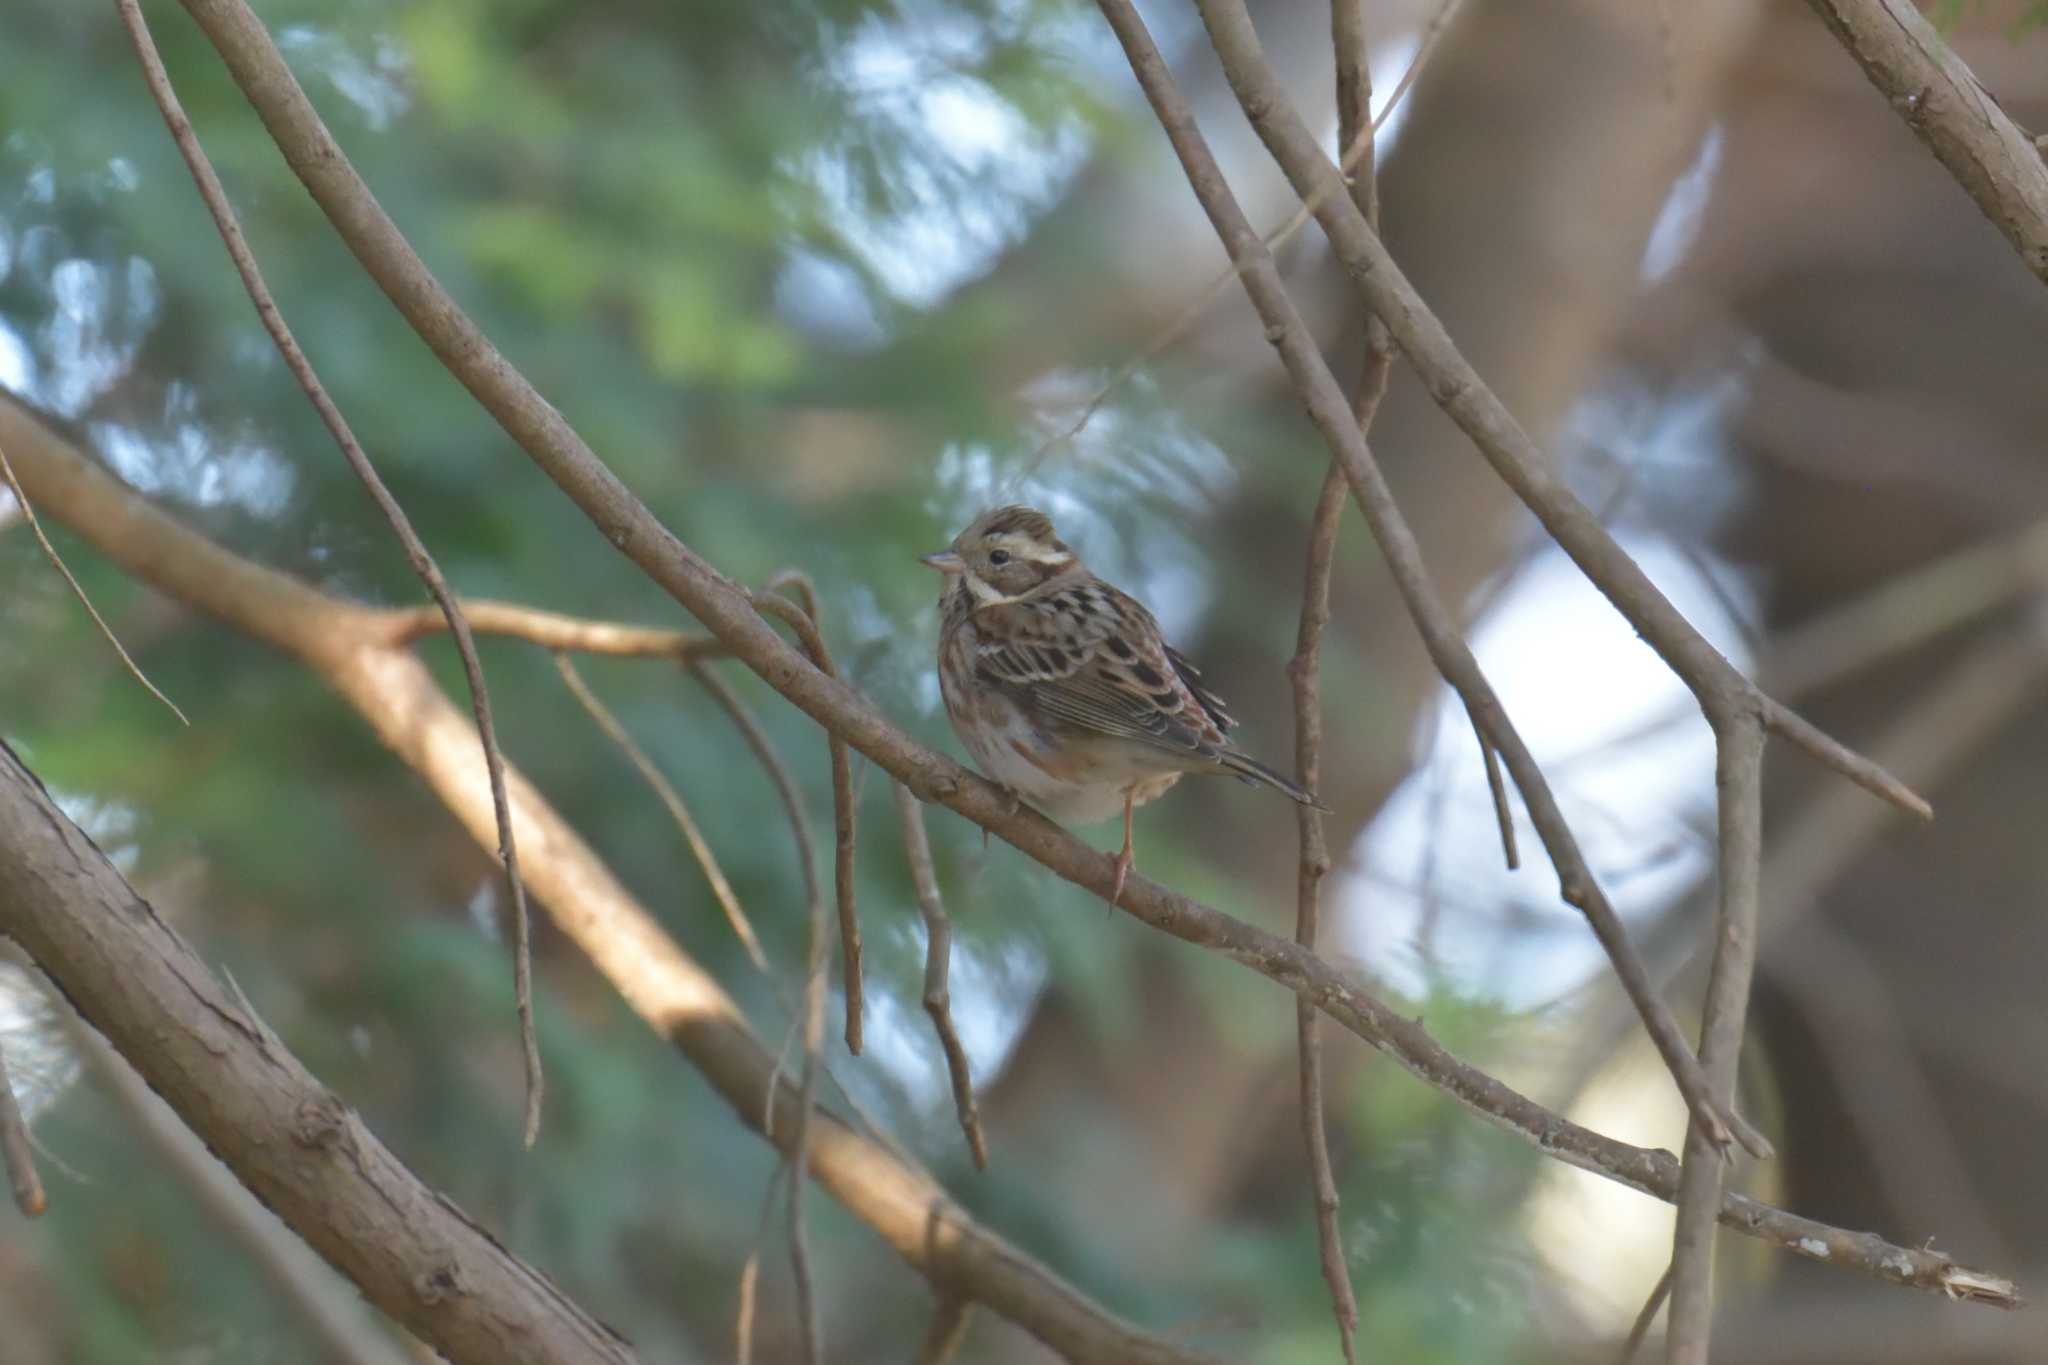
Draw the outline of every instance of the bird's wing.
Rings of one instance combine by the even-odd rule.
[[[1223,724],[1229,720],[1220,703],[1191,680],[1195,670],[1162,640],[1157,623],[1140,603],[1097,579],[1074,585],[1049,585],[1043,592],[977,609],[972,617],[978,642],[975,669],[982,682],[1007,689],[1036,716],[1081,730],[1141,742],[1171,751],[1215,758],[1224,749]]]

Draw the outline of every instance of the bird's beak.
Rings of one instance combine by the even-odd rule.
[[[957,552],[949,549],[920,556],[920,562],[944,574],[951,575],[964,572],[966,567],[965,562]]]

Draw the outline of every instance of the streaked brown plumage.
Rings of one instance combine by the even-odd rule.
[[[1157,621],[1141,603],[1090,573],[1058,536],[1049,518],[1033,508],[1006,505],[981,515],[945,550],[922,558],[944,574],[938,663],[942,694],[954,728],[984,773],[1051,817],[1069,823],[1093,823],[1123,812],[1125,828],[1112,901],[1119,897],[1131,863],[1131,809],[1164,794],[1184,773],[1230,774],[1320,808],[1315,796],[1230,744],[1226,735],[1235,723],[1221,699],[1201,685],[1195,665],[1163,639]]]

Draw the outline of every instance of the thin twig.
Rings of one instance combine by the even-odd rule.
[[[1012,483],[1021,485],[1035,475],[1051,452],[1078,436],[1120,387],[1178,343],[1198,324],[1237,278],[1242,266],[1235,262],[1216,275],[1192,301],[1153,339],[1122,365],[1085,400],[1078,414],[1064,427],[1043,440],[1024,463]],[[1463,0],[1443,0],[1424,31],[1415,53],[1378,116],[1371,118],[1365,133],[1342,140],[1346,149],[1340,163],[1347,176],[1363,164],[1369,181],[1373,140],[1411,88]],[[1303,203],[1264,239],[1269,250],[1278,251],[1312,219],[1312,206]]]
[[[431,788],[479,846],[495,838],[495,814],[468,772],[476,733],[409,652],[380,647],[378,615],[226,551],[150,505],[14,401],[0,394],[0,441],[9,441],[19,473],[46,510],[135,577],[299,660],[330,684]],[[770,1085],[774,1058],[744,1022],[736,1002],[677,944],[530,783],[514,776],[521,821],[540,831],[549,855],[534,866],[536,896],[637,1013],[706,1077],[749,1127],[786,1149],[795,1087]],[[817,1179],[922,1274],[996,1309],[1074,1360],[1121,1364],[1208,1358],[1127,1326],[968,1215],[913,1161],[822,1109],[812,1147]],[[1319,1008],[1423,1082],[1546,1155],[1666,1202],[1676,1198],[1681,1166],[1669,1153],[1636,1148],[1581,1127],[1451,1054],[1423,1026],[1291,942],[1133,873],[1125,887],[1124,909],[1150,927],[1237,962]],[[1108,899],[1114,871],[1109,857],[1012,801],[1006,792],[897,730],[859,695],[830,682],[768,626],[725,579],[707,580],[705,593],[683,592],[698,580],[656,563],[649,571],[732,645],[736,654],[823,723],[844,727],[854,745],[927,801],[940,802],[1002,838],[1064,880]],[[1818,1222],[1730,1192],[1720,1209],[1722,1225],[1818,1263],[1970,1302],[2012,1309],[2020,1302],[2011,1279],[1961,1265],[1949,1255]]]
[[[1505,866],[1510,871],[1518,870],[1520,864],[1516,833],[1506,783],[1497,754],[1477,716],[1467,707],[1467,713],[1481,751],[1484,770],[1501,839]]]
[[[151,694],[173,713],[182,724],[189,726],[189,719],[140,669],[96,609],[45,533],[24,490],[8,460],[4,447],[0,447],[0,471],[13,495],[14,502],[50,562],[65,580],[102,635],[112,647],[129,673]]]
[[[1558,873],[1561,898],[1583,912],[1693,1113],[1721,1141],[1732,1137],[1759,1156],[1770,1151],[1768,1142],[1737,1114],[1722,1112],[1714,1102],[1701,1067],[1651,981],[1647,968],[1586,860],[1534,758],[1513,726],[1428,574],[1419,547],[1319,348],[1279,278],[1271,257],[1250,225],[1195,123],[1191,110],[1131,0],[1099,0],[1198,197],[1231,255],[1245,264],[1241,277],[1309,415],[1343,469],[1434,665],[1459,694],[1505,762]],[[1247,24],[1226,64],[1243,64],[1247,43],[1269,78]],[[1215,0],[1202,0],[1206,17]]]
[[[802,1010],[803,1057],[796,1114],[789,1152],[790,1180],[787,1198],[789,1248],[803,1361],[808,1365],[822,1365],[824,1354],[821,1319],[812,1272],[807,1224],[803,1209],[808,1183],[810,1132],[822,1059],[826,987],[828,920],[822,900],[817,900],[809,922]]]
[[[1305,790],[1321,789],[1322,712],[1320,692],[1320,645],[1330,618],[1330,581],[1347,490],[1341,463],[1332,456],[1310,520],[1296,651],[1288,669],[1296,712],[1296,776]],[[1309,1167],[1320,1263],[1347,1365],[1355,1365],[1358,1311],[1339,1224],[1340,1198],[1329,1153],[1319,1015],[1310,1002],[1296,1000],[1300,1124]],[[1331,22],[1341,143],[1356,160],[1351,191],[1370,215],[1377,210],[1376,168],[1372,135],[1369,51],[1360,0],[1333,0]],[[1321,813],[1310,806],[1298,806],[1297,941],[1309,953],[1317,950],[1321,885],[1331,866]],[[1352,416],[1361,434],[1368,431],[1391,372],[1391,349],[1383,326],[1368,318],[1365,354]]]
[[[460,606],[474,634],[518,638],[553,650],[633,658],[710,659],[729,657],[729,650],[714,638],[682,631],[581,618],[516,603],[484,599],[460,599]],[[436,605],[385,610],[389,644],[400,645],[449,630],[447,617]]]
[[[678,791],[601,700],[593,693],[565,653],[557,651],[553,658],[565,684],[602,731],[624,755],[664,804],[689,846],[734,931],[757,969],[767,971],[768,963],[750,921],[708,843]]]
[[[1631,1365],[1645,1340],[1656,1317],[1669,1295],[1673,1278],[1673,1265],[1668,1263],[1644,1303],[1635,1320],[1618,1356],[1617,1365]]]
[[[618,550],[669,592],[775,689],[926,799],[944,803],[1015,845],[1058,875],[1107,898],[1114,877],[1113,860],[1009,800],[998,788],[905,735],[856,692],[820,671],[773,631],[730,579],[672,535],[500,352],[434,278],[348,162],[245,0],[182,0],[206,32],[304,184],[364,266],[429,346]],[[1317,1005],[1453,1095],[1554,1153],[1585,1144],[1585,1165],[1642,1188],[1675,1194],[1678,1162],[1579,1131],[1444,1052],[1425,1033],[1298,947],[1135,875],[1125,885],[1122,909],[1158,929],[1228,954]],[[1951,1258],[1820,1225],[1728,1194],[1722,1220],[1807,1256],[1977,1301],[2010,1304],[2011,1283],[1957,1266]],[[1389,327],[1429,364],[1430,388],[1463,421],[1489,415],[1493,409],[1461,401],[1477,384],[1468,372],[1446,387],[1441,354],[1423,348],[1412,317]],[[723,1093],[751,1105],[761,1073],[751,1067],[717,1075]],[[875,1207],[841,1164],[836,1191],[865,1210]],[[617,971],[623,967],[604,940],[585,932],[577,940]],[[897,1249],[920,1266],[931,1255],[928,1238]],[[462,805],[464,822],[475,832],[479,812]],[[1687,655],[1686,669],[1711,669],[1703,657]],[[1501,754],[1520,783],[1513,752],[1503,745]],[[1391,296],[1407,308],[1413,291]],[[205,590],[179,577],[185,591]]]
[[[404,547],[409,562],[445,615],[460,655],[477,721],[499,828],[499,848],[513,905],[515,990],[526,1076],[523,1140],[529,1149],[538,1138],[545,1085],[532,1001],[530,918],[519,866],[501,753],[482,670],[467,620],[429,551],[377,472],[292,334],[267,286],[227,196],[175,92],[136,0],[115,0],[134,47],[148,87],[214,221],[226,249],[267,332],[356,475]]]
[[[753,1340],[758,1312],[758,1290],[761,1252],[757,1244],[750,1252],[743,1266],[739,1284],[736,1324],[736,1365],[751,1365],[753,1354]]]
[[[1731,1110],[1758,940],[1762,841],[1762,760],[1766,737],[1759,717],[1745,711],[1715,718],[1718,828],[1718,901],[1715,919],[1715,945],[1706,992],[1699,1055],[1719,1105]],[[1694,1123],[1686,1139],[1671,1266],[1671,1307],[1667,1327],[1667,1358],[1671,1365],[1707,1365],[1712,1324],[1714,1249],[1725,1154]]]
[[[684,665],[728,715],[769,775],[789,819],[805,884],[809,909],[805,977],[797,1024],[804,1042],[798,1103],[789,1152],[791,1180],[787,1199],[790,1253],[805,1360],[815,1365],[822,1360],[821,1326],[815,1299],[803,1202],[809,1156],[810,1121],[815,1106],[823,1028],[827,910],[818,879],[814,843],[800,793],[791,774],[749,708],[725,681],[699,660],[688,659]],[[781,1064],[779,1058],[765,1088],[764,1127],[771,1132]],[[793,622],[810,620],[791,603],[773,594],[753,594],[787,608]]]
[[[1329,619],[1329,589],[1335,546],[1347,493],[1342,469],[1333,459],[1327,471],[1310,524],[1305,578],[1296,652],[1288,670],[1295,698],[1297,779],[1305,790],[1319,790],[1322,729],[1319,667],[1321,638]],[[1322,1272],[1329,1291],[1345,1360],[1356,1365],[1355,1337],[1358,1314],[1338,1222],[1339,1197],[1328,1150],[1318,1012],[1308,1001],[1296,1000],[1301,1127],[1308,1158]],[[1310,953],[1316,949],[1321,886],[1331,867],[1321,813],[1310,806],[1298,806],[1297,942]]]
[[[813,914],[823,905],[822,887],[819,880],[814,836],[801,792],[789,768],[749,706],[718,673],[699,660],[689,658],[683,666],[725,712],[770,779],[790,825],[797,861],[805,888],[806,902]]]
[[[957,1296],[945,1295],[938,1302],[915,1360],[915,1365],[949,1365],[964,1342],[971,1324],[971,1304]]]
[[[845,999],[844,1039],[850,1053],[859,1056],[863,1047],[864,992],[862,943],[856,904],[855,863],[855,828],[856,806],[849,750],[843,737],[828,727],[827,733],[834,801],[835,835],[835,892],[842,949]],[[828,677],[841,677],[819,630],[817,593],[807,577],[791,570],[773,576],[766,591],[749,594],[756,607],[792,626],[812,661]],[[784,587],[794,590],[802,601],[801,609],[779,594]]]
[[[36,1167],[32,1141],[8,1077],[4,1047],[0,1047],[0,1160],[4,1160],[17,1209],[26,1217],[38,1217],[47,1210],[47,1198]]]
[[[1561,548],[1695,695],[1709,716],[1739,708],[1757,710],[1770,730],[1792,740],[1822,763],[1917,817],[1930,818],[1928,804],[1896,779],[1764,696],[1684,617],[1571,488],[1458,348],[1387,252],[1373,227],[1348,197],[1328,192],[1343,180],[1295,109],[1285,86],[1267,59],[1242,0],[1196,0],[1226,76],[1255,129],[1303,201],[1312,204],[1318,221],[1367,305],[1381,317],[1431,395]],[[1203,148],[1209,169],[1197,181],[1198,194],[1228,188]],[[1257,237],[1246,232],[1239,248],[1257,250]],[[1183,136],[1200,137],[1189,117]]]
[[[945,1057],[958,1121],[977,1169],[987,1169],[987,1153],[966,1054],[958,1036],[950,1010],[949,975],[951,924],[940,894],[921,804],[905,785],[898,782],[892,784],[915,895],[928,933],[922,1004],[932,1022]]]

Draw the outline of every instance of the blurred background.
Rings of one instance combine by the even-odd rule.
[[[1381,142],[1385,236],[1468,355],[1682,610],[1824,726],[1916,779],[1940,815],[1923,828],[1779,750],[1769,764],[1766,936],[1742,1084],[1781,1159],[1738,1178],[1796,1211],[2042,1283],[2048,1196],[2038,1171],[2048,1099],[2041,607],[2048,494],[2048,296],[1800,3],[1465,0]],[[1044,505],[1096,570],[1146,599],[1242,717],[1248,748],[1284,765],[1302,534],[1326,458],[1234,289],[1061,442],[1100,386],[1205,292],[1223,261],[1094,7],[1065,0],[832,0],[719,7],[522,0],[272,0],[258,8],[382,202],[485,328],[681,538],[743,581],[795,566],[822,585],[826,630],[850,676],[900,722],[953,753],[932,674],[935,582],[913,560],[997,499]],[[0,729],[146,893],[401,1156],[658,1361],[728,1361],[741,1263],[764,1249],[763,1360],[795,1359],[780,1217],[762,1221],[770,1153],[543,923],[537,973],[551,1100],[539,1149],[520,1151],[517,1045],[492,866],[428,793],[307,671],[125,578],[59,527],[54,539],[138,662],[193,718],[183,729],[126,676],[0,496]],[[990,1171],[971,1170],[918,996],[923,942],[884,781],[865,773],[860,875],[870,966],[870,1053],[833,1071],[970,1209],[1116,1311],[1233,1359],[1335,1360],[1297,1125],[1292,1001],[1263,979],[1134,925],[942,810],[929,820],[956,929],[953,993],[993,1145]],[[121,478],[236,551],[361,601],[423,601],[403,557],[271,351],[143,87],[111,6],[16,0],[0,18],[0,385],[73,425]],[[1346,521],[1325,663],[1333,846],[1326,952],[1522,1090],[1616,1137],[1676,1148],[1680,1105],[1526,827],[1524,870],[1505,872],[1476,755],[1355,516]],[[1401,367],[1373,435],[1435,573],[1681,1013],[1695,1017],[1713,832],[1711,746],[1678,684],[1561,559]],[[1332,1142],[1367,1358],[1403,1362],[1606,1359],[1665,1263],[1667,1208],[1550,1162],[1326,1028]],[[457,589],[593,617],[685,625],[443,373],[339,246],[181,11],[153,4],[159,43],[289,320]],[[0,977],[0,1035],[48,1161],[52,1211],[36,1223],[0,1213],[0,1311],[8,1363],[314,1359],[313,1341],[76,1054],[25,974]],[[531,646],[481,644],[506,750],[776,1040],[802,955],[802,891],[774,794],[703,693],[662,664],[590,660],[583,671],[692,802],[776,964],[754,971],[664,813]],[[1757,1362],[2048,1361],[2038,1323],[1889,1288],[1724,1237],[1720,1354]],[[1217,782],[1186,785],[1139,817],[1142,870],[1279,933],[1292,931],[1295,820],[1287,803]],[[820,1195],[812,1248],[834,1360],[908,1359],[931,1308],[927,1286]],[[1256,222],[1278,226],[1294,207],[1229,98],[1187,5],[1145,6]],[[2028,4],[1938,5],[1955,43],[2022,127],[2048,128],[2048,35]],[[1311,123],[1334,129],[1326,7],[1269,1],[1253,8]],[[1346,375],[1361,345],[1357,303],[1311,228],[1282,252],[1295,291]],[[1440,13],[1432,0],[1368,4],[1383,99]],[[809,720],[747,683],[823,822],[830,814],[824,747]],[[960,1359],[1037,1363],[1047,1350],[983,1312]],[[452,649],[420,646],[458,696]]]

